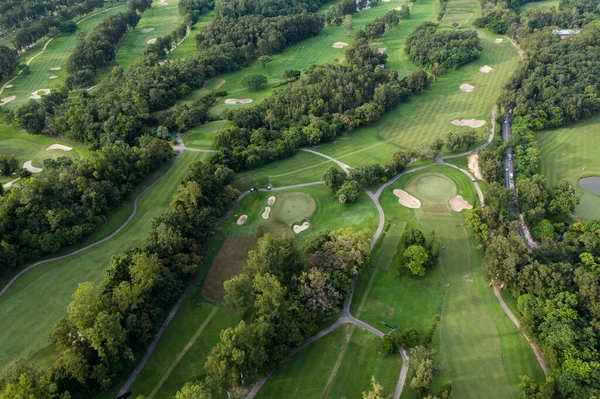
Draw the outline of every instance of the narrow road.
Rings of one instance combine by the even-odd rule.
[[[177,141],[177,144],[173,146],[173,149],[177,151],[189,151],[194,152],[209,153],[213,153],[218,151],[215,150],[199,149],[187,147],[184,143],[182,139],[178,133],[176,137]]]
[[[108,235],[81,248],[67,254],[39,261],[28,266],[15,275],[0,291],[0,296],[4,294],[7,289],[23,274],[32,269],[43,264],[60,260],[70,257],[100,244],[112,238],[128,225],[134,217],[137,211],[137,204],[140,197],[164,178],[171,170],[183,152],[179,152],[167,170],[157,179],[135,196],[132,202],[132,211],[126,220],[115,230]]]

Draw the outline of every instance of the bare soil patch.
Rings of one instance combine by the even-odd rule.
[[[346,47],[344,46],[348,46],[348,44],[344,42],[335,42],[332,46],[333,48],[337,48],[340,49]]]
[[[492,70],[492,68],[486,65],[485,65],[481,67],[480,67],[479,71],[483,73],[487,73],[486,74],[491,72]]]
[[[31,161],[27,161],[23,164],[23,168],[26,169],[32,173],[37,173],[42,172],[43,169],[32,166]]]
[[[237,225],[243,225],[246,221],[248,216],[246,215],[242,215],[238,218],[237,223]]]
[[[243,99],[226,99],[225,102],[227,104],[235,104],[239,103],[244,104],[252,103],[252,99],[245,98]]]
[[[479,155],[477,154],[472,154],[467,157],[469,170],[474,174],[476,178],[482,180],[484,179],[479,164]]]
[[[6,97],[1,100],[0,101],[0,106],[4,105],[16,99],[16,96],[8,96],[10,97]]]
[[[270,218],[269,217],[271,211],[271,207],[270,206],[266,206],[264,211],[261,216],[262,216],[262,218],[266,220]]]
[[[230,236],[226,238],[212,264],[208,273],[202,289],[202,295],[209,301],[215,303],[221,303],[225,292],[223,285],[225,281],[241,273],[247,261],[248,252],[256,247],[257,239],[256,235],[249,235],[247,236]]]
[[[456,212],[459,212],[465,209],[471,209],[474,207],[465,201],[461,195],[456,195],[451,198],[449,202],[452,210]]]
[[[294,225],[293,228],[294,233],[298,234],[305,230],[309,228],[310,224],[309,222],[305,222],[301,224],[303,225]]]
[[[399,189],[394,189],[393,194],[398,197],[398,202],[402,205],[409,208],[416,209],[421,207],[421,201],[416,198],[407,192],[403,190]]]
[[[48,89],[40,89],[31,93],[30,99],[41,99],[41,94],[46,95],[50,93],[50,90]]]
[[[456,126],[466,126],[472,128],[478,128],[483,126],[487,123],[486,122],[485,120],[463,119],[461,120],[453,120],[451,123]]]
[[[464,83],[460,85],[460,90],[464,92],[472,92],[475,88],[476,87],[472,85],[467,83]]]

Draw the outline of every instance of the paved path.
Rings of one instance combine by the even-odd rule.
[[[342,168],[343,171],[347,174],[348,174],[351,167],[336,159],[327,155],[318,152],[310,149],[304,148],[300,148],[300,150],[306,152],[323,157],[332,161]]]
[[[28,266],[22,270],[11,279],[0,291],[0,296],[4,294],[7,289],[23,274],[32,269],[43,264],[60,260],[70,257],[100,244],[112,238],[116,235],[131,222],[137,211],[137,203],[140,197],[164,178],[168,174],[182,154],[182,152],[178,152],[178,154],[172,162],[168,169],[156,180],[134,197],[132,204],[132,211],[128,217],[118,228],[108,235],[102,238],[74,251],[61,256],[59,256],[39,261]]]
[[[200,149],[187,147],[184,143],[179,134],[178,133],[176,137],[177,141],[177,144],[173,146],[173,149],[177,151],[189,151],[194,152],[211,153],[218,152],[215,150]]]
[[[399,378],[394,395],[393,399],[399,399],[402,393],[406,380],[409,367],[409,356],[404,348],[400,348],[399,350],[402,357],[402,366]]]
[[[548,367],[539,349],[535,343],[522,331],[520,324],[518,320],[510,310],[504,301],[501,295],[499,288],[494,284],[494,293],[500,304],[505,313],[513,323],[519,330],[525,339],[526,339],[535,355],[544,373],[547,374],[548,372]]]

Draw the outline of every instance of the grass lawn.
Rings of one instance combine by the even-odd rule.
[[[22,357],[38,358],[36,352],[43,354],[48,345],[47,338],[54,325],[61,317],[66,316],[67,305],[78,284],[84,281],[99,282],[111,256],[117,254],[142,243],[149,230],[152,218],[167,210],[171,200],[190,163],[204,158],[207,154],[186,152],[177,162],[166,178],[162,180],[140,198],[136,215],[130,223],[114,238],[88,250],[66,259],[42,265],[27,272],[12,285],[0,298],[0,322],[6,327],[0,333],[0,340],[3,344],[0,350],[0,368],[15,358]]]
[[[198,126],[181,134],[181,138],[186,146],[191,148],[208,149],[213,149],[214,135],[218,131],[228,127],[233,126],[233,122],[225,120],[219,120],[217,121],[209,122]]]
[[[11,83],[14,87],[5,89],[2,94],[2,98],[15,95],[16,99],[4,106],[9,108],[13,108],[29,101],[32,92],[42,89],[53,89],[65,83],[67,75],[66,68],[66,63],[67,59],[74,49],[77,43],[76,33],[71,34],[61,34],[54,39],[48,46],[44,52],[33,60],[29,65],[30,73],[26,75],[21,75]],[[78,26],[81,31],[87,34],[91,33],[98,23],[108,16],[124,11],[126,7],[117,7],[94,16],[81,22]],[[55,71],[49,69],[60,66],[61,70]],[[50,76],[57,76],[57,78],[50,80]],[[37,54],[37,51],[31,55]]]
[[[214,12],[212,10],[208,12],[199,16],[198,21],[192,27],[190,34],[185,41],[178,46],[174,51],[167,55],[167,59],[176,59],[183,58],[187,56],[194,56],[196,52],[196,43],[195,38],[199,30],[209,24],[214,17]]]
[[[450,0],[448,4],[442,24],[450,26],[455,23],[460,26],[469,25],[477,18],[481,15],[481,9],[478,1],[474,0]]]
[[[517,8],[517,11],[519,14],[531,8],[550,7],[552,7],[557,8],[560,2],[560,0],[542,0],[540,1],[534,1],[528,2],[524,4]]]
[[[600,144],[600,115],[563,128],[548,130],[536,133],[536,140],[540,143],[541,157],[541,173],[547,177],[549,186],[555,185],[559,181],[564,179],[574,187],[581,203],[576,207],[574,214],[578,219],[587,220],[600,217],[600,195],[581,189],[578,184],[580,178],[588,176],[600,176],[600,159],[597,155],[597,149]]]

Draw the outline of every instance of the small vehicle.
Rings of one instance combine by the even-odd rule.
[[[509,114],[512,114],[512,109],[509,109]]]
[[[269,185],[267,188],[267,190],[271,190],[273,188]]]
[[[510,173],[509,176],[509,177],[512,181],[513,177],[513,173]]]
[[[512,160],[512,154],[509,153],[508,155],[508,159],[511,160]]]
[[[471,178],[472,182],[475,182],[477,180],[475,178]]]
[[[508,172],[510,170],[507,168],[505,168],[505,172]]]

